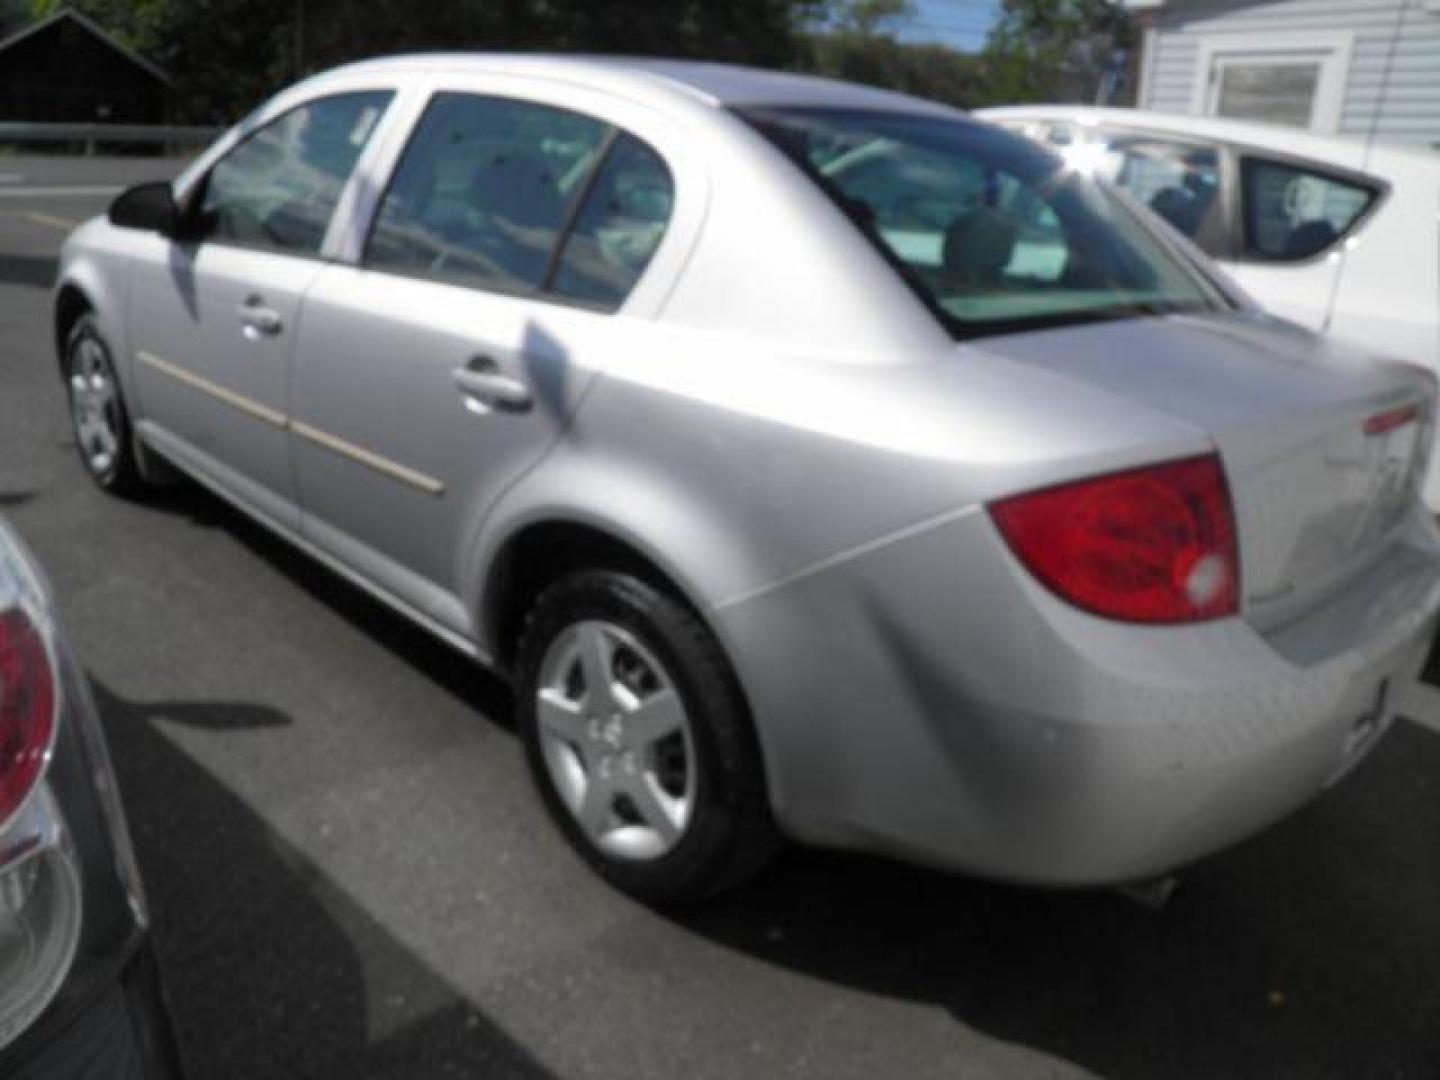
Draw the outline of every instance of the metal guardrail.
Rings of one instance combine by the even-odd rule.
[[[168,148],[205,146],[216,139],[225,129],[219,127],[138,124],[74,123],[53,123],[10,121],[0,123],[0,143],[34,142],[84,144],[87,153],[94,153],[98,144],[150,144]]]

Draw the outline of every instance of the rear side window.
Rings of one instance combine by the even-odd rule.
[[[219,241],[298,254],[317,254],[342,191],[392,95],[388,90],[338,95],[314,101],[287,112],[249,136],[214,166],[207,178],[190,238],[200,241]]]
[[[568,111],[515,100],[464,94],[437,94],[415,130],[382,203],[364,254],[364,264],[377,269],[438,278],[460,284],[511,293],[535,293],[544,287],[558,243],[611,137],[611,128],[598,120]]]
[[[1271,262],[1300,261],[1320,254],[1351,232],[1379,195],[1375,187],[1318,170],[1249,156],[1241,158],[1244,252],[1249,258]]]
[[[560,256],[552,287],[556,294],[606,307],[616,307],[630,291],[649,262],[667,227],[674,201],[674,187],[670,172],[660,157],[640,140],[620,133],[586,194]]]

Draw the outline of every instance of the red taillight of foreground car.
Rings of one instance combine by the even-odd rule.
[[[39,632],[25,612],[13,609],[0,612],[0,825],[7,821],[26,799],[44,771],[52,741],[56,696],[55,680],[46,646]]]
[[[1234,614],[1238,608],[1239,572],[1232,504],[1219,456],[1212,454],[1083,480],[1007,498],[989,506],[991,516],[1009,547],[1036,578],[1064,600],[1091,613],[1122,621],[1157,624],[1195,622]]]

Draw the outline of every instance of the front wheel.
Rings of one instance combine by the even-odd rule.
[[[520,726],[532,772],[549,809],[569,841],[601,875],[623,890],[649,903],[679,903],[700,899],[756,873],[777,847],[758,745],[739,689],[717,642],[689,609],[663,592],[631,576],[611,571],[587,571],[564,579],[543,592],[528,614],[519,648],[517,690]]]
[[[65,373],[74,437],[81,460],[92,480],[103,489],[116,494],[133,495],[147,487],[136,460],[128,416],[109,350],[91,314],[79,317],[66,340]]]

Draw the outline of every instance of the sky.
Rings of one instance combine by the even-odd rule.
[[[899,26],[899,35],[903,40],[918,41],[935,41],[966,51],[975,51],[983,47],[988,30],[998,18],[999,0],[913,0],[914,14]]]

